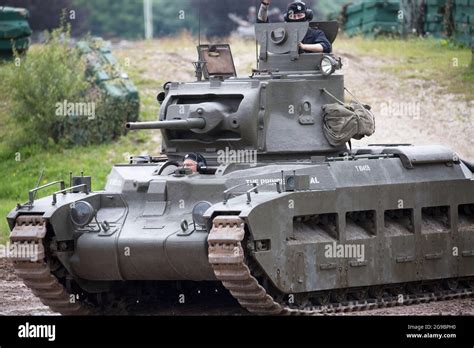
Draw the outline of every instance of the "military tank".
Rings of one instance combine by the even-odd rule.
[[[354,148],[329,141],[323,109],[338,100],[343,104],[345,92],[341,61],[333,54],[302,53],[296,48],[310,26],[321,28],[332,43],[337,38],[337,22],[259,24],[255,28],[260,47],[259,66],[250,77],[237,78],[230,47],[226,45],[199,45],[195,68],[197,80],[193,82],[168,82],[157,98],[161,105],[158,122],[127,123],[128,130],[159,129],[162,134],[162,156],[132,156],[130,163],[114,165],[103,191],[91,192],[91,176],[71,176],[68,187],[62,180],[29,190],[29,201],[16,207],[8,216],[12,245],[20,250],[34,250],[14,258],[15,271],[46,306],[63,315],[105,313],[128,294],[138,301],[148,296],[163,297],[172,289],[214,289],[231,295],[248,312],[265,315],[299,314],[303,315],[354,310],[472,296],[474,289],[474,166],[444,146],[414,146],[403,144],[383,144]],[[206,158],[195,171],[181,165],[184,156],[192,151]],[[59,188],[52,196],[37,198],[37,193],[52,185]]]

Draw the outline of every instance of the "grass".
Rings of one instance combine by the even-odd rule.
[[[18,203],[26,202],[28,190],[35,186],[39,174],[44,167],[45,173],[42,183],[62,179],[67,181],[70,171],[77,173],[83,172],[93,177],[93,190],[102,189],[113,164],[127,162],[129,154],[159,154],[159,141],[156,136],[158,131],[146,131],[132,132],[112,143],[92,146],[64,149],[53,145],[46,150],[35,148],[6,149],[7,139],[16,136],[14,117],[9,110],[8,87],[0,83],[0,164],[0,243],[4,243],[8,237],[9,231],[4,217]],[[356,38],[350,39],[342,37],[336,41],[335,50],[381,58],[383,64],[380,68],[408,79],[412,78],[433,80],[445,86],[454,93],[464,93],[467,98],[474,99],[474,84],[473,69],[465,67],[471,60],[471,54],[468,49],[456,47],[433,40],[421,40],[415,39],[407,42],[393,39],[378,39],[373,41]],[[125,71],[140,90],[141,104],[141,120],[156,120],[159,109],[156,97],[165,81],[190,81],[195,79],[191,63],[196,59],[196,40],[187,35],[145,42],[135,42],[114,51]],[[251,40],[243,40],[232,38],[230,42],[239,76],[248,76],[255,63],[255,43]],[[458,67],[452,67],[453,58],[458,58]],[[21,160],[16,162],[15,152],[20,152]],[[40,195],[48,194],[47,190]]]
[[[374,40],[367,40],[360,37],[353,38],[341,37],[336,42],[335,49],[342,49],[346,52],[380,58],[385,62],[381,69],[406,79],[432,80],[446,88],[448,92],[456,94],[464,94],[466,99],[474,100],[474,68],[470,65],[472,61],[472,54],[469,48],[458,46],[445,40],[415,38],[408,40],[404,40],[388,38],[378,38]]]
[[[0,226],[0,243],[5,242],[8,234],[7,226],[3,217],[18,203],[23,203],[27,201],[29,189],[35,186],[41,170],[46,170],[41,184],[60,179],[68,180],[70,171],[78,175],[82,170],[85,175],[93,175],[93,190],[103,189],[107,175],[114,163],[126,163],[130,154],[142,154],[151,153],[155,154],[157,150],[149,140],[150,136],[140,132],[128,135],[113,143],[109,144],[68,149],[52,149],[23,157],[20,162],[12,158],[3,159],[0,165],[0,171],[3,179],[0,185],[0,216],[2,216],[2,222]],[[52,193],[53,189],[38,193],[38,197]]]
[[[9,138],[15,136],[19,130],[11,113],[8,97],[8,86],[0,84],[0,137],[0,172],[2,180],[0,182],[0,245],[8,240],[9,231],[5,217],[17,204],[26,202],[28,198],[28,190],[35,186],[40,173],[44,168],[44,176],[41,184],[61,179],[68,182],[69,172],[79,174],[82,170],[85,175],[92,175],[93,189],[99,190],[104,188],[106,177],[114,163],[121,163],[128,162],[129,155],[156,154],[160,151],[153,137],[155,133],[146,131],[132,132],[112,143],[82,147],[62,148],[57,145],[51,145],[46,149],[39,147],[25,147],[11,148]],[[141,120],[148,120],[156,119],[159,108],[154,95],[146,88],[151,84],[145,80],[137,79],[137,86],[141,92]],[[56,189],[52,188],[38,194],[38,198],[51,193]],[[134,73],[124,69],[129,75]]]

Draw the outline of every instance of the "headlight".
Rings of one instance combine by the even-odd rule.
[[[207,219],[204,217],[204,213],[211,207],[211,203],[205,201],[201,201],[196,204],[193,208],[192,214],[193,220],[195,224],[196,225],[200,227],[206,227],[207,223]]]
[[[320,69],[321,73],[325,76],[328,76],[334,73],[336,69],[337,65],[337,63],[335,59],[329,56],[324,56],[321,61],[320,65]]]
[[[90,203],[83,201],[79,201],[71,204],[71,209],[70,213],[71,219],[74,224],[79,227],[83,227],[89,224],[94,218],[96,214],[95,210]]]
[[[286,176],[285,189],[288,191],[294,191],[295,189],[295,177],[293,176],[288,176],[287,178]]]

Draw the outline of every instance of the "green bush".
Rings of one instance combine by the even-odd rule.
[[[86,62],[78,49],[70,45],[68,30],[58,28],[50,34],[45,45],[34,47],[26,57],[17,57],[16,61],[3,66],[2,78],[4,79],[4,90],[8,91],[9,116],[20,131],[8,140],[11,146],[16,149],[36,145],[47,147],[54,144],[64,146],[96,144],[111,141],[124,133],[124,123],[129,119],[135,120],[130,115],[138,110],[138,100],[128,104],[116,97],[109,95],[96,83],[95,78],[88,71]]]
[[[11,107],[10,111],[15,122],[20,125],[23,135],[18,139],[24,146],[34,143],[46,146],[50,141],[59,142],[64,132],[67,119],[56,115],[57,103],[66,100],[74,101],[79,100],[83,101],[87,90],[90,89],[90,84],[85,77],[85,65],[76,51],[67,46],[67,31],[61,30],[55,30],[51,34],[46,45],[30,51],[27,57],[17,57],[16,61],[6,67],[6,84],[10,93]]]

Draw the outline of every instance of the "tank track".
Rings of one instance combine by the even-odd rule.
[[[216,277],[238,302],[251,313],[262,315],[319,315],[348,312],[352,312],[399,306],[470,297],[474,295],[474,288],[454,290],[441,290],[425,293],[417,293],[403,296],[403,301],[399,301],[399,296],[393,296],[377,299],[346,301],[346,302],[315,306],[305,306],[301,308],[294,308],[285,304],[277,302],[265,289],[251,273],[249,266],[245,262],[245,254],[241,243],[244,239],[245,233],[245,228],[243,220],[237,216],[218,216],[213,221],[213,226],[208,238],[209,250],[209,259]]]
[[[19,247],[25,247],[25,244],[35,248],[35,254],[27,257],[17,257],[13,259],[13,265],[16,275],[20,277],[26,286],[31,289],[34,295],[38,297],[43,304],[49,307],[53,311],[65,315],[89,315],[93,314],[92,309],[83,304],[76,302],[70,300],[72,296],[53,274],[51,269],[45,258],[44,240],[46,236],[46,223],[41,216],[25,215],[17,218],[15,226],[11,233],[10,238],[12,245]]]

